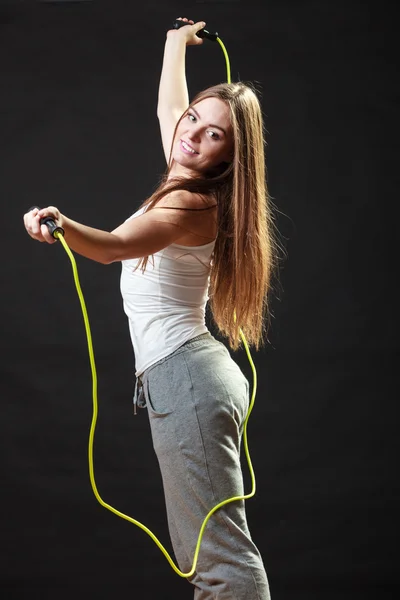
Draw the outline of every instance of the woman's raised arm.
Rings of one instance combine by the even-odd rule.
[[[181,19],[189,24],[178,29],[172,28],[167,32],[158,95],[157,115],[159,120],[163,149],[168,164],[175,127],[179,119],[189,105],[189,98],[186,79],[185,61],[186,57],[186,45],[200,45],[204,41],[195,34],[205,26],[205,22],[194,22],[185,18]]]

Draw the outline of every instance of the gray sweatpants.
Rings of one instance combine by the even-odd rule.
[[[191,570],[200,529],[207,514],[218,503],[228,498],[244,494],[240,457],[240,448],[244,422],[249,404],[249,385],[238,365],[234,362],[226,347],[207,332],[186,343],[173,353],[146,370],[140,378],[149,415],[153,444],[161,470],[171,542],[180,570],[186,573]],[[260,553],[253,542],[247,525],[244,501],[234,501],[217,510],[207,522],[202,539],[195,573],[189,582],[195,587],[194,600],[270,600],[267,576]]]

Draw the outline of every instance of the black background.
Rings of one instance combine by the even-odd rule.
[[[87,449],[92,413],[92,385],[83,320],[69,260],[60,243],[50,247],[30,240],[23,227],[23,214],[31,205],[56,205],[67,215],[89,225],[110,230],[126,219],[155,188],[164,166],[156,112],[158,84],[166,29],[178,15],[206,21],[208,30],[218,32],[229,54],[232,80],[254,81],[261,93],[267,133],[268,186],[277,208],[277,223],[287,252],[272,305],[274,314],[269,343],[253,357],[259,375],[256,402],[248,425],[249,447],[258,489],[247,505],[250,527],[265,560],[273,600],[350,600],[395,598],[398,592],[397,365],[398,352],[397,229],[398,174],[397,121],[399,93],[394,4],[312,0],[147,2],[89,0],[78,2],[0,2],[0,192],[2,211],[1,246],[1,439],[0,592],[3,599],[84,597],[102,600],[129,597],[184,599],[193,596],[188,583],[174,572],[157,546],[144,531],[100,506],[93,493],[88,475]],[[134,358],[119,290],[120,264],[104,266],[76,256],[80,280],[90,318],[98,377],[99,410],[95,440],[95,479],[103,501],[150,527],[170,553],[162,490],[145,411],[133,417]],[[187,72],[190,94],[226,78],[225,58],[218,44],[208,42],[187,51]],[[234,356],[251,379],[249,360],[242,350]]]

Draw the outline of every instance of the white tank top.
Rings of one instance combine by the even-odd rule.
[[[144,272],[139,268],[135,271],[138,259],[123,260],[120,284],[124,310],[128,318],[130,334],[135,357],[136,376],[140,376],[151,365],[173,352],[189,339],[208,331],[205,321],[205,314],[207,302],[211,259],[215,244],[214,241],[205,245],[193,247],[172,244],[150,257]],[[131,218],[143,213],[140,208]]]

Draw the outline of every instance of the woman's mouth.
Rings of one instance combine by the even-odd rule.
[[[195,150],[188,145],[185,141],[181,139],[180,142],[181,149],[182,149],[184,153],[192,155],[199,154]]]

